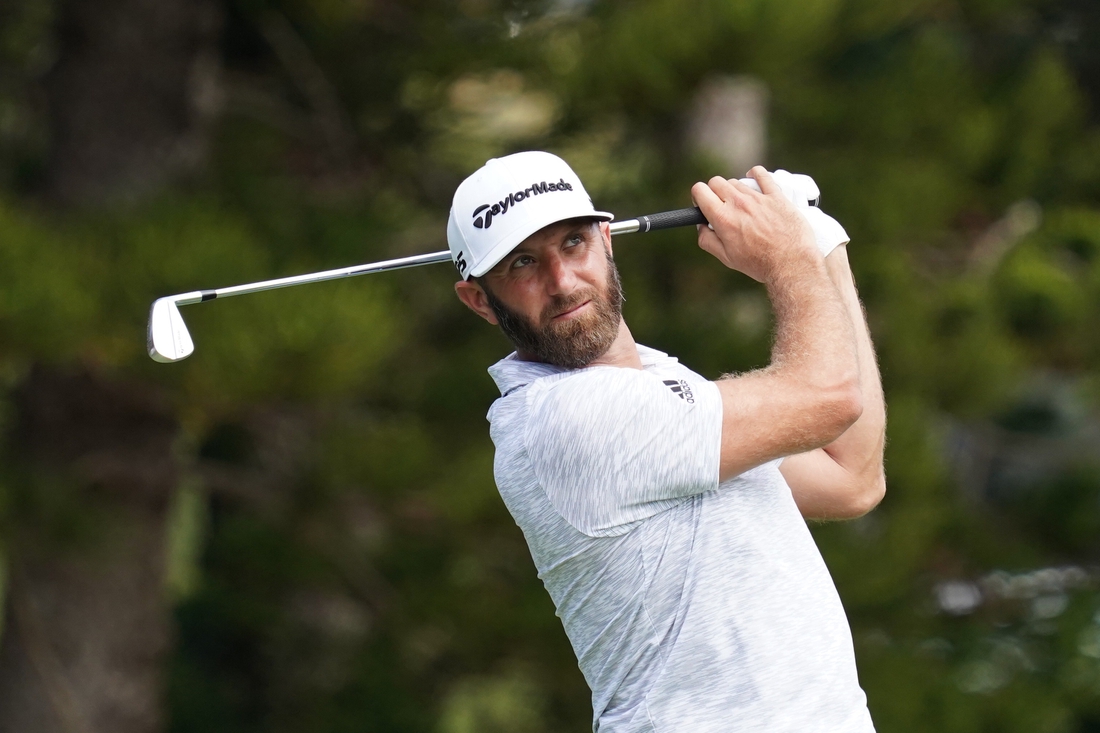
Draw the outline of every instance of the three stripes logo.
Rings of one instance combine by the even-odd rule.
[[[694,404],[694,397],[689,383],[685,380],[663,380],[663,383],[670,388],[672,392],[690,404]]]

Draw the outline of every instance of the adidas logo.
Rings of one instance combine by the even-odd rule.
[[[556,191],[572,191],[573,187],[562,178],[556,183],[549,183],[545,181],[538,183],[533,183],[531,187],[509,194],[496,204],[482,204],[473,211],[473,227],[481,229],[489,229],[494,217],[506,214],[509,208],[531,196]]]
[[[685,380],[663,380],[663,383],[667,386],[676,394],[690,404],[694,404],[694,397],[689,383]]]

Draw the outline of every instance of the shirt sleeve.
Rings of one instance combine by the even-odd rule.
[[[613,536],[627,532],[631,525],[679,503],[683,499],[718,487],[722,416],[721,396],[715,384],[704,380],[666,382],[656,375],[638,370],[595,366],[530,392],[525,446],[536,476],[552,505],[573,526],[588,536]]]

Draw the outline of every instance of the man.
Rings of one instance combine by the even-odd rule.
[[[490,161],[458,187],[448,226],[449,245],[462,278],[456,294],[475,313],[504,330],[517,351],[489,369],[502,394],[489,412],[499,492],[522,530],[593,693],[593,729],[599,733],[701,733],[735,731],[862,733],[874,731],[856,675],[851,636],[840,600],[804,520],[862,516],[883,496],[884,407],[877,366],[843,246],[820,249],[810,225],[762,167],[751,170],[762,192],[722,177],[692,187],[692,196],[711,224],[698,230],[699,245],[722,263],[763,283],[775,310],[777,330],[769,367],[709,382],[659,351],[636,344],[619,312],[622,299],[607,222],[612,215],[596,210],[568,164],[548,153],[528,152]]]

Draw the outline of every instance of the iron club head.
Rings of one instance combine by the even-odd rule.
[[[164,363],[174,362],[187,358],[194,350],[194,344],[178,308],[179,296],[170,296],[157,299],[152,306],[148,323],[147,340],[148,353],[153,360]]]

